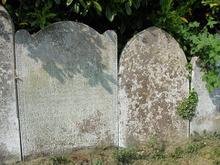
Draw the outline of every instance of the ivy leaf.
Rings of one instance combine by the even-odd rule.
[[[111,22],[113,21],[116,14],[112,12],[111,8],[109,7],[106,8],[106,13],[105,13],[108,20]]]
[[[66,3],[67,6],[71,5],[73,1],[74,0],[67,0]]]
[[[127,2],[126,4],[125,2],[125,7],[127,15],[131,15],[132,13],[132,12],[129,2]]]
[[[98,14],[99,12],[99,15],[102,11],[102,8],[100,4],[98,2],[94,1],[93,3],[95,8]]]
[[[73,8],[74,12],[78,14],[80,9],[79,4],[80,3],[75,3],[77,4],[74,4]]]

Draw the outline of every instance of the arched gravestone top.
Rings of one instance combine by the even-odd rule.
[[[24,156],[35,156],[39,154],[49,154],[67,152],[74,148],[98,145],[116,145],[118,142],[118,131],[117,118],[116,98],[117,64],[117,35],[112,31],[108,31],[101,35],[93,29],[83,24],[74,22],[58,22],[31,36],[27,31],[18,31],[16,34],[16,49],[18,72],[18,76],[23,80],[18,83],[19,102],[21,121],[21,133]]]
[[[11,163],[20,160],[20,147],[19,130],[17,114],[16,101],[15,85],[14,66],[14,56],[13,27],[10,16],[4,8],[0,4],[0,163]]]
[[[167,33],[160,29],[155,27],[151,27],[139,33],[128,42],[122,53],[119,66],[119,99],[120,121],[120,128],[119,132],[120,142],[119,141],[120,146],[135,145],[146,142],[150,137],[156,134],[158,135],[163,139],[170,140],[186,137],[187,133],[187,124],[177,116],[176,109],[180,101],[187,96],[189,87],[186,68],[187,61],[184,53],[177,42]]]

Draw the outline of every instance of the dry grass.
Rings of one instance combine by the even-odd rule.
[[[178,144],[173,145],[159,141],[156,139],[149,141],[149,143],[137,148],[121,149],[117,149],[113,147],[99,148],[91,148],[74,151],[73,153],[64,156],[44,157],[24,162],[17,163],[20,165],[129,165],[192,165],[220,165],[220,134],[216,133],[214,134],[207,134],[201,135],[195,134],[190,140],[182,142]]]

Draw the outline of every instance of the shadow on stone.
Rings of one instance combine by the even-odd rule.
[[[213,89],[215,90],[210,93],[209,92],[210,99],[211,97],[212,103],[217,107],[215,108],[216,112],[219,112],[220,114],[220,88],[215,88],[217,89]]]
[[[65,83],[66,79],[75,77],[73,75],[79,74],[88,79],[88,84],[92,87],[100,85],[112,95],[113,91],[111,87],[111,83],[116,84],[116,81],[113,77],[113,75],[108,74],[106,70],[108,69],[106,64],[103,64],[102,54],[107,53],[107,47],[109,42],[113,42],[115,45],[116,40],[114,34],[106,32],[104,35],[100,35],[99,33],[92,29],[87,26],[73,22],[61,22],[52,25],[32,36],[26,31],[21,31],[17,32],[16,42],[22,44],[27,44],[28,49],[30,57],[39,62],[41,62],[43,67],[48,74],[52,77],[54,77],[62,83]],[[109,38],[107,42],[103,43],[104,41],[103,37]]]

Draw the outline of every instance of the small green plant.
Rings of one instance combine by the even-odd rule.
[[[92,165],[104,165],[103,161],[101,160],[97,160],[93,162]]]
[[[216,157],[220,157],[220,147],[217,147],[213,148],[213,153]]]
[[[166,151],[162,148],[164,147],[160,148],[156,150],[150,155],[150,159],[157,160],[164,159],[165,157],[165,152],[163,151]]]
[[[149,142],[148,140],[147,146],[153,150],[151,152],[149,156],[148,154],[148,158],[156,160],[162,159],[166,156],[164,155],[165,151],[165,142],[159,139],[158,138],[158,137],[154,135],[155,136],[150,137]]]
[[[128,164],[132,162],[134,160],[138,159],[139,155],[138,155],[137,151],[131,148],[126,148],[124,149],[119,149],[114,155],[116,159],[117,160],[122,163],[124,164]]]
[[[52,162],[52,165],[54,165],[67,164],[71,162],[71,161],[66,158],[67,157],[61,156],[55,156],[57,157],[53,157],[51,158]]]
[[[209,30],[213,29],[217,23],[213,17],[209,16],[207,16],[206,21],[207,19],[207,23],[202,29],[200,23],[195,21],[190,23],[189,23],[187,27],[183,28],[184,30],[181,31],[182,35],[184,38],[185,42],[191,46],[190,50],[188,53],[192,56],[199,56],[200,62],[199,60],[199,64],[204,74],[202,79],[206,82],[206,86],[207,88],[210,92],[212,91],[220,85],[219,73],[220,67],[218,64],[220,59],[219,52],[220,54],[220,46],[219,39],[218,35],[210,33]]]
[[[191,143],[187,145],[186,149],[186,153],[192,154],[193,153],[197,153],[199,148],[200,148],[198,144]]]
[[[198,101],[198,94],[193,90],[191,90],[189,94],[188,98],[184,99],[179,105],[177,109],[177,112],[179,116],[180,116],[185,120],[191,121],[195,115],[197,105]]]
[[[176,147],[174,153],[171,153],[171,157],[176,158],[182,158],[184,153],[184,150],[180,147]]]
[[[158,144],[158,140],[156,135],[152,135],[154,136],[150,136],[149,141],[148,139],[147,145],[148,147],[155,148]]]
[[[39,25],[41,29],[42,29],[49,24],[50,20],[54,18],[55,16],[56,18],[56,14],[51,11],[52,6],[52,2],[50,0],[49,2],[44,4],[44,6],[40,9],[35,9],[34,12],[31,12],[27,14],[32,20],[30,23],[32,27],[38,25]]]

